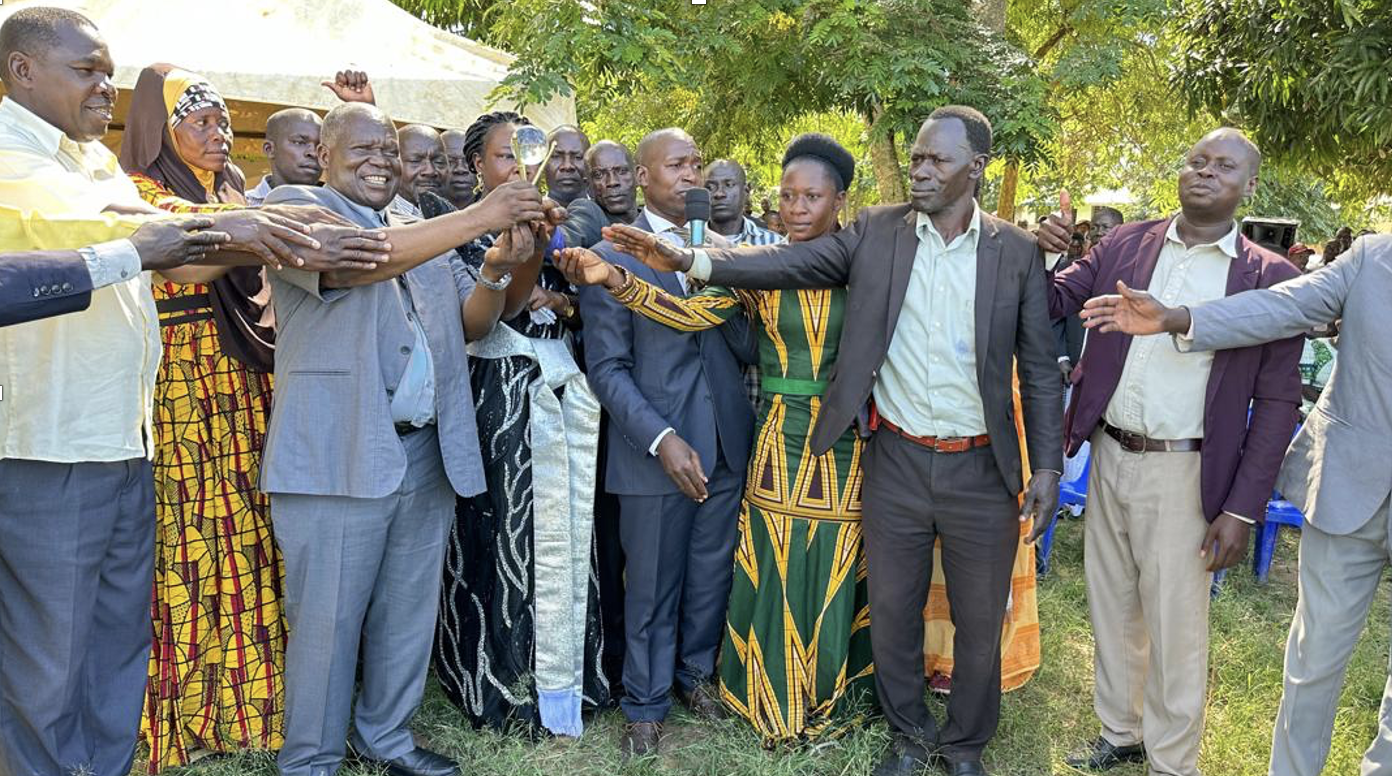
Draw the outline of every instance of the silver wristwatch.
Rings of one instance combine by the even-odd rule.
[[[492,291],[499,292],[506,290],[509,286],[513,277],[511,272],[507,272],[497,281],[490,281],[480,270],[478,284],[484,288]]]

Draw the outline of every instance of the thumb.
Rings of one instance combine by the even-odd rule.
[[[1059,199],[1061,212],[1064,217],[1071,222],[1074,216],[1070,194],[1066,189],[1061,191]]]
[[[324,80],[326,81],[321,81],[321,86],[332,89],[336,86],[336,83],[333,81]]]
[[[1123,298],[1130,299],[1136,298],[1137,294],[1134,290],[1127,286],[1124,281],[1118,280],[1117,283],[1117,288],[1118,292]]]

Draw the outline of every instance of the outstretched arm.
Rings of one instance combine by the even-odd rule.
[[[600,285],[609,291],[615,300],[628,309],[675,330],[692,332],[714,328],[747,310],[755,310],[753,294],[716,286],[708,287],[696,295],[684,298],[675,296],[635,276],[623,268],[605,261],[597,252],[582,248],[566,248],[556,254],[556,262],[571,283],[578,286]]]

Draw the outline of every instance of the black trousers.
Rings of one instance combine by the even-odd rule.
[[[934,452],[884,430],[872,436],[864,459],[863,524],[871,614],[871,633],[877,691],[887,720],[896,732],[940,747],[951,760],[978,758],[998,727],[1001,678],[1000,643],[1019,532],[1017,502],[1004,483],[989,447],[951,454]],[[944,724],[939,728],[925,704],[923,613],[931,581],[934,541],[941,537],[946,589],[954,626],[952,691]]]
[[[606,491],[606,470],[608,438],[607,417],[602,412],[598,446],[598,474],[595,494],[594,535],[597,558],[596,562],[600,596],[604,648],[602,658],[602,668],[610,684],[612,699],[622,698],[622,673],[625,651],[624,608],[624,575],[625,561],[620,532],[620,504],[619,497]]]

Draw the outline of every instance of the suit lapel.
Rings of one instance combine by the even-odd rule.
[[[997,279],[1002,248],[997,225],[983,213],[978,237],[974,309],[975,325],[975,348],[978,385],[985,385],[985,369],[987,359],[994,298],[998,288]]]
[[[1230,296],[1245,291],[1255,289],[1259,282],[1261,265],[1260,260],[1252,255],[1249,240],[1240,234],[1237,241],[1237,258],[1231,259],[1224,296]],[[1206,406],[1210,405],[1214,399],[1223,376],[1231,361],[1238,351],[1233,349],[1219,350],[1215,355],[1206,389]]]
[[[1173,219],[1158,223],[1146,232],[1137,249],[1137,261],[1133,268],[1131,276],[1127,282],[1130,287],[1143,290],[1148,289],[1158,262],[1164,244],[1165,236]],[[1115,293],[1111,289],[1105,293]]]
[[[679,297],[685,297],[686,293],[683,289],[675,273],[661,272],[648,268],[656,284],[664,290]],[[633,226],[651,233],[653,229],[644,212],[640,211],[639,217],[634,221]]]
[[[918,246],[917,227],[917,213],[910,208],[902,221],[898,222],[894,234],[894,242],[891,259],[888,303],[886,307],[886,343],[891,338],[904,302]]]

